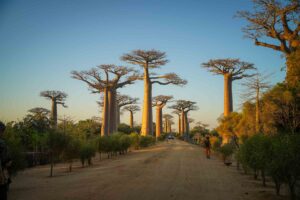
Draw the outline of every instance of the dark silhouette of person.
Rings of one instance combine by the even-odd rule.
[[[7,146],[3,138],[6,127],[0,120],[0,200],[7,200],[7,196],[9,185],[11,181],[9,176],[8,169],[11,165],[12,161],[9,154]]]
[[[206,155],[206,156],[209,160],[210,158],[211,150],[210,152],[211,146],[210,139],[208,135],[205,137],[204,143]]]

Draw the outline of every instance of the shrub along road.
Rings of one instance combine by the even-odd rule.
[[[99,162],[96,156],[93,166],[86,168],[81,168],[78,162],[76,165],[73,172],[67,173],[67,165],[60,164],[55,166],[54,173],[55,177],[51,178],[47,177],[49,170],[47,166],[38,167],[26,170],[14,178],[9,195],[9,200],[55,200],[63,199],[78,200],[120,200],[124,199],[133,200],[149,200],[155,199],[160,200],[171,199],[184,200],[191,199],[212,200],[216,199],[220,200],[261,199],[281,199],[273,195],[273,188],[269,187],[263,188],[260,182],[253,181],[251,176],[242,175],[233,166],[227,167],[217,158],[213,156],[211,160],[207,160],[202,149],[196,146],[177,140],[167,142],[163,142],[149,148],[132,152],[127,155],[118,157],[111,160],[106,159]]]

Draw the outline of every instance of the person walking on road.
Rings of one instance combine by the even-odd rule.
[[[211,159],[210,158],[211,150],[210,152],[211,146],[210,139],[208,135],[205,137],[204,143],[206,155],[207,159]]]
[[[12,162],[9,154],[7,146],[3,138],[6,127],[0,120],[0,200],[7,200],[7,196],[9,185],[11,181],[9,176],[8,169],[11,165]]]

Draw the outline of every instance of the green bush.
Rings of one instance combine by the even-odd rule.
[[[265,136],[261,134],[258,134],[248,138],[240,147],[237,153],[237,157],[238,161],[242,164],[244,168],[249,168],[253,170],[256,178],[259,170],[262,175],[262,179],[265,185],[265,173],[271,176],[275,184],[276,193],[279,194],[281,185],[285,182],[288,186],[291,194],[291,199],[296,199],[296,186],[297,182],[300,178],[300,135],[285,135],[269,136]]]
[[[24,152],[24,148],[22,144],[21,139],[17,133],[9,126],[8,126],[4,135],[4,139],[8,149],[8,151],[10,155],[12,160],[12,164],[10,168],[9,167],[10,174],[14,175],[19,171],[25,169],[27,165]]]
[[[129,133],[133,132],[133,131],[132,127],[131,129],[129,125],[122,123],[118,126],[118,131],[126,134],[131,134]]]
[[[71,173],[72,169],[72,166],[73,160],[80,157],[80,152],[81,142],[77,139],[69,137],[70,141],[68,143],[65,147],[64,151],[63,152],[63,159],[69,163],[69,170]]]
[[[92,157],[94,157],[96,152],[96,149],[94,145],[88,142],[87,142],[83,144],[82,143],[80,150],[80,159],[83,167],[84,167],[86,162],[87,162],[88,165],[92,165]]]
[[[136,133],[132,133],[128,136],[130,136],[131,142],[131,147],[133,147],[135,149],[139,149],[140,145],[140,136]]]
[[[139,142],[140,147],[147,147],[154,144],[155,142],[155,138],[152,136],[141,136],[140,139],[140,144]]]
[[[122,154],[127,153],[128,149],[131,145],[131,138],[127,135],[121,135],[120,139],[121,151]]]
[[[278,136],[272,138],[272,150],[270,162],[268,164],[268,172],[272,177],[274,181],[276,186],[276,191],[278,195],[280,191],[280,185],[283,183],[287,183],[290,191],[291,199],[296,199],[296,193],[295,189],[297,181],[300,179],[300,135],[289,135],[291,136],[285,135],[287,136]]]
[[[48,135],[47,142],[49,150],[50,160],[51,165],[50,168],[50,177],[54,176],[53,175],[53,171],[54,163],[60,160],[60,158],[64,151],[70,140],[70,137],[67,135],[59,132],[55,130],[52,130]]]
[[[227,143],[220,147],[218,151],[220,152],[218,153],[221,153],[223,161],[225,162],[227,158],[228,158],[234,153],[235,147],[232,143]]]
[[[164,133],[162,133],[158,138],[159,141],[163,141],[167,138],[168,134]]]
[[[258,171],[261,171],[263,183],[264,186],[265,184],[265,173],[267,168],[267,164],[270,162],[271,156],[271,141],[268,137],[261,134],[256,134],[251,137],[245,141],[245,142],[240,148],[240,153],[239,158],[242,164],[243,164],[251,168],[254,172],[254,178],[256,179],[257,177]]]

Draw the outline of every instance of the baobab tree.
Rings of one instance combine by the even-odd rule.
[[[170,127],[171,123],[170,125],[172,118],[173,120],[173,116],[169,114],[164,114],[163,116],[165,124],[164,125],[164,131],[165,133],[169,133],[170,131]]]
[[[238,12],[238,17],[244,18],[248,21],[248,25],[243,28],[246,37],[253,39],[256,45],[272,49],[281,52],[285,55],[286,59],[286,80],[290,83],[295,83],[299,82],[300,78],[300,66],[299,62],[291,62],[295,56],[300,57],[300,39],[299,35],[300,27],[300,1],[298,0],[282,1],[284,0],[253,0],[254,8],[252,12],[246,11],[242,11]]]
[[[71,71],[72,78],[85,82],[89,87],[92,91],[92,93],[103,93],[104,96],[103,101],[103,110],[102,108],[103,113],[101,131],[101,135],[109,135],[117,130],[117,114],[116,109],[117,111],[117,106],[116,99],[117,89],[129,84],[134,84],[132,83],[140,77],[136,72],[136,71],[131,68],[126,67],[122,66],[110,65],[101,65],[96,68],[92,68],[91,70],[87,71]],[[111,80],[110,75],[114,75]]]
[[[124,106],[132,104],[136,104],[138,102],[139,98],[135,98],[131,97],[128,95],[123,95],[118,93],[116,97],[116,104],[117,108],[116,113],[116,126],[118,127],[120,123],[121,108]],[[99,101],[97,101],[97,104],[101,107],[99,108],[103,108],[104,102],[104,96],[101,96],[101,100]]]
[[[177,75],[175,73],[171,73],[163,75],[159,75],[151,74],[150,71],[151,69],[155,69],[166,64],[168,62],[165,52],[161,52],[156,50],[135,50],[130,53],[124,54],[121,58],[122,60],[135,65],[138,65],[143,68],[144,74],[143,72],[144,90],[143,108],[142,115],[142,122],[141,135],[153,135],[153,130],[152,107],[152,85],[158,83],[156,84],[165,85],[171,84],[178,85],[185,85],[188,81],[183,80]]]
[[[195,120],[191,118],[188,117],[187,122],[187,132],[191,131],[190,130],[190,124],[194,122]]]
[[[256,106],[255,107],[255,128],[257,133],[261,132],[261,119],[260,115],[261,105],[260,101],[262,93],[266,91],[266,90],[270,88],[270,83],[266,80],[268,80],[269,75],[262,75],[261,73],[257,72],[253,77],[249,77],[244,83],[241,84],[245,86],[245,91],[246,91],[243,95],[245,99],[246,99],[249,101],[254,101]]]
[[[181,129],[181,112],[177,110],[174,110],[172,113],[177,115],[178,117],[178,133],[180,133]]]
[[[238,80],[243,78],[253,76],[248,74],[247,75],[246,71],[255,69],[255,68],[252,63],[245,62],[241,61],[238,59],[231,59],[227,58],[229,59],[220,59],[210,60],[206,63],[202,63],[202,67],[207,69],[210,73],[211,72],[216,75],[223,75],[224,77],[224,115],[225,117],[229,115],[233,110],[232,89],[232,81]]]
[[[64,107],[68,107],[65,105],[66,97],[67,99],[67,95],[66,93],[61,91],[47,90],[48,91],[44,91],[40,92],[40,96],[44,97],[49,100],[51,100],[52,104],[51,111],[51,121],[53,125],[53,127],[57,127],[57,106],[58,104],[63,106]]]
[[[136,103],[138,102],[139,98],[135,98],[131,97],[128,95],[117,94],[117,100],[116,98],[117,104],[117,127],[120,123],[120,118],[121,112],[121,108],[127,105],[137,104]]]
[[[134,113],[140,110],[139,106],[135,105],[129,105],[127,106],[126,106],[122,109],[125,111],[129,111],[130,115],[130,128],[133,128],[134,126],[134,116],[133,118]]]
[[[181,118],[181,124],[180,131],[179,131],[181,135],[189,133],[188,120],[187,116],[190,111],[194,110],[198,110],[198,108],[195,104],[197,103],[195,102],[184,100],[177,100],[175,104],[169,107],[170,108],[175,110],[179,112],[180,112]]]
[[[162,110],[165,106],[167,103],[169,101],[174,97],[172,96],[159,95],[159,96],[154,97],[152,101],[152,105],[156,107],[156,129],[155,134],[156,132],[156,137],[159,137],[161,135],[162,131]]]

